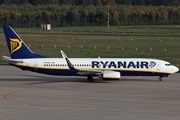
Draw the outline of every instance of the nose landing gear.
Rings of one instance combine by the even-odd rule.
[[[163,80],[161,79],[169,76],[167,75],[161,75],[163,76],[159,76],[158,81],[161,82]]]

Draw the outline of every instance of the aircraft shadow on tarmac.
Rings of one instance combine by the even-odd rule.
[[[136,78],[131,79],[133,78],[122,78],[124,79],[120,79],[120,81],[125,81],[129,82],[136,81],[142,81],[153,82],[158,80],[155,79],[148,79]]]
[[[26,85],[30,84],[28,85],[33,84],[43,84],[50,83],[65,82],[75,82],[88,83],[86,77],[62,77],[56,76],[58,77],[50,76],[46,76],[30,75],[22,75],[20,76],[18,77],[20,78],[3,78],[1,79],[0,77],[0,81],[22,81],[33,82],[31,83],[25,83]],[[130,82],[135,81],[144,81],[153,82],[156,80],[154,79],[150,80],[152,79],[135,78],[123,78],[119,80],[119,82],[124,81]],[[94,83],[109,83],[114,81],[115,80],[111,81],[111,80],[106,81],[105,79],[105,81],[95,77],[94,79],[95,79]]]
[[[88,84],[87,79],[86,77],[62,77],[56,76],[58,77],[53,76],[49,75],[51,76],[46,75],[46,76],[30,75],[22,75],[20,76],[18,77],[20,78],[0,78],[0,81],[21,81],[34,82],[32,83],[27,83],[30,84],[42,84],[49,83],[64,82],[80,82],[85,83],[87,82]],[[100,79],[97,78],[96,80],[96,77],[94,83],[108,83],[111,81],[104,81]]]

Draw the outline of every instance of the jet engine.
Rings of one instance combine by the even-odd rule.
[[[121,76],[120,72],[110,71],[103,71],[102,75],[99,77],[102,78],[104,80],[119,80]]]

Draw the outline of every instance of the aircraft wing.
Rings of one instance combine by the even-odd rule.
[[[96,70],[79,70],[79,72],[77,74],[81,76],[88,76],[89,75],[98,76],[102,74],[102,71]]]
[[[94,76],[98,76],[102,74],[102,71],[100,70],[81,70],[74,68],[74,67],[70,61],[69,60],[65,53],[61,50],[62,57],[65,59],[68,65],[71,70],[75,70],[79,72],[76,73],[81,76],[86,76],[90,75]]]

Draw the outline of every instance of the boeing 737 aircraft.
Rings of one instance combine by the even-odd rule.
[[[9,64],[19,68],[23,70],[28,70],[34,72],[42,73],[45,74],[63,76],[86,76],[88,81],[90,82],[94,82],[93,77],[99,77],[103,79],[104,80],[108,79],[111,80],[119,80],[121,76],[159,76],[158,81],[162,81],[162,78],[177,72],[179,69],[168,62],[163,60],[154,59],[138,58],[68,58],[62,50],[61,53],[63,57],[64,58],[49,58],[45,56],[37,54],[31,51],[28,47],[24,42],[10,26],[4,26],[3,28],[10,55],[10,57],[4,56],[3,57]]]

